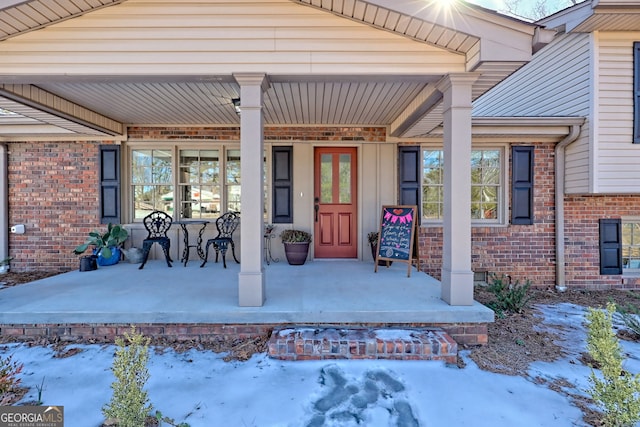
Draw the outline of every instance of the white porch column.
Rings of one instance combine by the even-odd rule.
[[[268,85],[265,74],[249,73],[233,74],[240,87],[241,112],[240,116],[241,160],[241,260],[239,278],[239,306],[263,306],[265,299],[265,286],[263,264],[263,209],[264,203],[263,180],[263,153],[264,149],[263,130],[263,113],[262,108],[263,92]]]
[[[444,158],[443,261],[441,298],[451,305],[473,305],[473,273],[471,269],[471,154],[472,132],[472,86],[478,76],[470,73],[446,75],[438,84],[438,88],[443,94]]]

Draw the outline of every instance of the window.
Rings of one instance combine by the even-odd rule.
[[[221,201],[220,192],[220,169],[219,150],[180,150],[179,186],[181,218],[212,218],[220,212]]]
[[[624,273],[640,273],[640,218],[635,218],[631,219],[622,219],[622,267]]]
[[[471,219],[476,222],[498,223],[503,217],[502,213],[504,196],[503,148],[489,148],[487,149],[473,149],[471,155]],[[442,150],[422,149],[422,215],[425,220],[438,221],[443,219],[444,191],[444,162]]]
[[[168,211],[172,206],[173,194],[172,154],[171,150],[161,150],[150,149],[146,150],[133,150],[132,155],[132,167],[131,175],[134,216],[137,219],[141,219],[154,210],[159,210]]]
[[[173,215],[174,219],[195,218],[216,218],[222,213],[229,211],[241,211],[241,189],[240,150],[233,146],[216,145],[205,149],[197,148],[181,148],[174,146],[158,149],[132,148],[131,153],[131,196],[134,220],[140,220],[153,210],[161,210]],[[269,186],[265,179],[265,195],[267,195]],[[266,156],[265,159],[265,177],[269,176],[266,172]],[[265,196],[265,213],[267,197]]]
[[[241,211],[240,198],[241,179],[240,158],[240,149],[227,150],[226,163],[226,180],[227,202],[227,211]]]

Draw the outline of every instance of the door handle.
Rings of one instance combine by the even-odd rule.
[[[319,198],[315,196],[314,201],[315,221],[316,222],[318,222],[319,201]]]

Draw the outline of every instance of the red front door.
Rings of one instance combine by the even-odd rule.
[[[357,149],[353,147],[339,148],[323,147],[315,149],[314,164],[314,207],[315,211],[314,242],[314,253],[316,258],[357,258],[357,185],[356,179],[357,165]]]

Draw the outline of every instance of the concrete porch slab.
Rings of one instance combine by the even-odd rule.
[[[19,324],[139,323],[258,324],[467,324],[492,322],[494,318],[491,310],[476,302],[469,306],[451,306],[440,299],[440,282],[414,269],[408,279],[406,264],[395,263],[389,268],[379,267],[377,274],[371,262],[347,261],[309,261],[303,266],[290,266],[284,261],[264,266],[266,285],[266,301],[263,307],[238,307],[238,274],[241,266],[232,261],[225,270],[220,263],[209,262],[203,269],[193,260],[185,267],[177,262],[169,269],[163,260],[150,260],[142,271],[137,264],[122,263],[88,272],[75,271],[0,291],[0,324]]]

